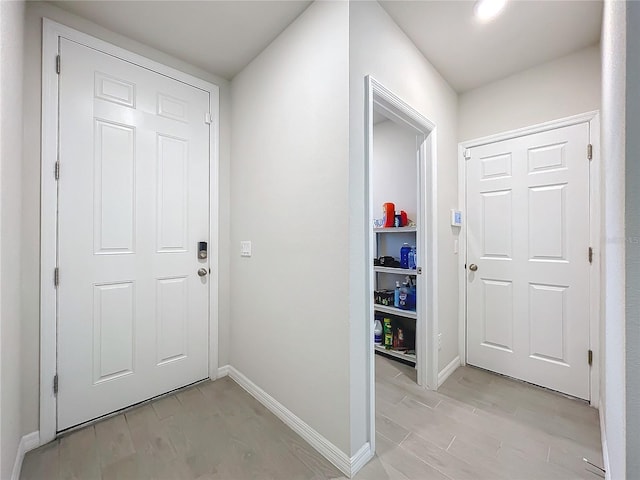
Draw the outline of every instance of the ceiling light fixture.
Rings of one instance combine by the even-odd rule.
[[[477,18],[482,21],[488,21],[492,19],[498,15],[502,11],[506,4],[506,0],[478,0],[474,7],[474,12]]]

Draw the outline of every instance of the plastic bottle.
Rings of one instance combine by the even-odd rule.
[[[409,309],[408,300],[409,287],[408,287],[407,283],[403,283],[401,287],[398,289],[399,295],[398,293],[399,303],[398,308],[405,310]]]
[[[399,303],[400,287],[401,289],[400,282],[398,281],[396,281],[396,285],[394,293],[394,307],[399,308]]]
[[[411,269],[416,269],[416,247],[412,246],[410,251],[409,254],[408,261],[410,270]]]
[[[408,269],[409,267],[409,254],[411,250],[411,248],[408,243],[404,243],[400,250],[400,260],[401,268]]]
[[[404,227],[408,225],[408,218],[407,213],[403,210],[402,209],[400,213],[401,219],[401,227]]]
[[[391,318],[383,318],[383,322],[384,344],[385,348],[390,349],[393,343],[393,331],[391,322]]]
[[[388,202],[383,204],[383,219],[384,223],[383,227],[386,228],[393,227],[395,222],[395,207],[394,203]]]
[[[382,345],[383,328],[382,323],[380,320],[376,319],[374,325],[374,344],[377,345]]]

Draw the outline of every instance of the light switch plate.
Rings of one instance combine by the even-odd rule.
[[[243,257],[251,257],[252,253],[252,248],[251,241],[241,241],[241,250],[240,255]]]

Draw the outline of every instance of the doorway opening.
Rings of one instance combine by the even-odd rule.
[[[369,75],[365,79],[365,164],[367,183],[366,200],[369,222],[367,230],[368,248],[367,328],[369,383],[369,440],[375,452],[375,356],[380,355],[415,367],[415,382],[424,388],[435,390],[437,386],[437,299],[435,279],[437,275],[435,261],[436,243],[436,125],[430,121]]]

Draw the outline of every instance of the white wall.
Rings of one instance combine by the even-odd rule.
[[[434,123],[437,129],[438,247],[437,251],[439,324],[442,335],[442,348],[439,354],[439,371],[458,355],[458,275],[457,256],[453,254],[454,235],[449,224],[449,210],[457,205],[457,95],[380,6],[377,2],[349,2],[350,97],[349,146],[349,183],[350,307],[351,331],[350,335],[352,430],[351,447],[354,452],[366,441],[367,413],[361,407],[366,404],[367,378],[366,352],[370,342],[365,332],[365,310],[369,300],[364,280],[369,261],[362,252],[368,226],[365,213],[364,119],[364,77],[369,74]]]
[[[0,267],[0,475],[1,479],[11,478],[18,445],[23,434],[21,423],[22,400],[21,395],[21,353],[20,256],[22,249],[20,238],[20,225],[22,137],[22,103],[24,2],[13,2],[1,1],[0,6]]]
[[[318,2],[313,4],[232,81],[231,266],[231,364],[274,398],[344,452],[349,454],[348,287],[348,7],[346,2]],[[241,240],[252,240],[253,256],[245,259],[238,255]]]
[[[640,398],[640,138],[637,134],[640,130],[640,4],[636,2],[627,2],[626,59],[626,160],[625,186],[626,197],[625,203],[626,271],[626,325],[625,329],[626,345],[626,472],[628,478],[640,478]]]
[[[532,68],[462,94],[459,96],[458,124],[458,141],[465,141],[599,109],[600,107],[601,63],[599,47],[593,46],[569,55]]]
[[[602,113],[601,136],[603,187],[604,192],[602,274],[604,283],[601,296],[604,324],[604,355],[602,360],[604,376],[604,397],[600,405],[604,410],[605,425],[603,430],[608,446],[608,466],[605,458],[608,478],[620,480],[625,478],[625,318],[625,176],[625,63],[626,35],[625,2],[606,0],[604,4],[602,38]]]
[[[26,12],[24,106],[25,110],[24,127],[25,131],[22,191],[22,248],[30,255],[23,255],[21,267],[23,273],[22,284],[22,307],[23,311],[22,332],[22,382],[23,409],[22,416],[22,433],[38,430],[39,418],[39,300],[40,177],[41,67],[42,17],[46,17],[129,50],[213,83],[220,87],[220,239],[220,264],[218,268],[220,279],[219,312],[219,365],[228,364],[229,354],[229,283],[229,237],[230,191],[229,186],[230,164],[230,90],[228,81],[192,66],[173,57],[109,31],[93,23],[46,3],[40,2],[28,2]],[[16,231],[21,230],[18,224]]]
[[[373,146],[373,160],[372,177],[374,214],[374,218],[382,218],[382,205],[386,202],[394,203],[398,213],[402,210],[406,211],[410,220],[416,220],[417,204],[417,164],[416,157],[417,153],[416,134],[407,128],[404,128],[390,120],[386,120],[374,125]],[[399,251],[394,255],[399,258]]]

